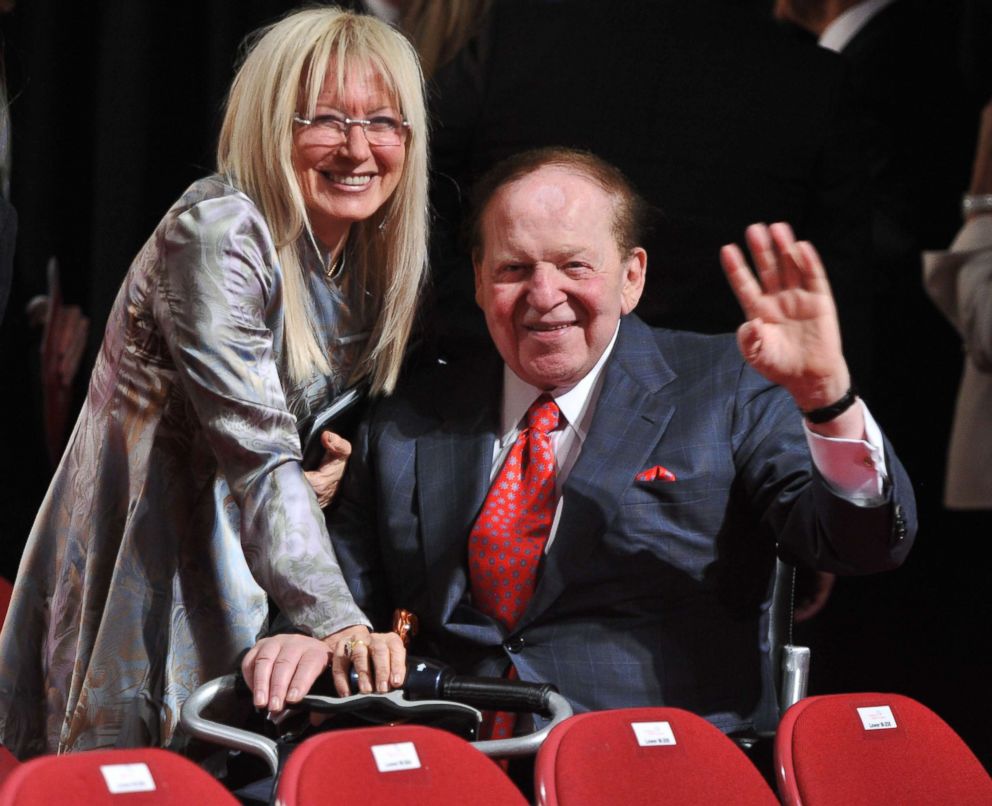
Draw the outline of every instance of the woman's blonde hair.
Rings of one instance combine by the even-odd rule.
[[[369,219],[352,224],[348,241],[348,281],[356,291],[352,296],[360,319],[372,324],[371,336],[351,379],[370,378],[372,392],[390,393],[395,386],[416,313],[418,294],[426,270],[428,218],[427,189],[427,125],[422,74],[414,48],[401,34],[373,17],[349,13],[331,6],[301,10],[258,32],[231,86],[218,146],[218,170],[258,205],[273,234],[284,275],[285,343],[289,374],[297,382],[332,371],[332,364],[317,337],[304,271],[303,251],[314,239],[292,158],[293,114],[311,116],[329,67],[342,90],[348,71],[370,71],[378,76],[410,125],[403,172],[394,194]]]

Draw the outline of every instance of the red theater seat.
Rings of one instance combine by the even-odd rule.
[[[21,764],[9,774],[0,786],[0,806],[29,806],[35,804],[72,804],[76,806],[143,806],[147,805],[162,806],[235,806],[239,802],[211,776],[192,762],[172,752],[156,749],[145,748],[82,752],[63,755],[42,756]]]
[[[0,746],[0,783],[2,783],[11,772],[19,766],[20,762],[7,748]]]
[[[285,806],[298,806],[325,802],[360,804],[364,806],[403,804],[407,806],[434,806],[438,804],[485,804],[489,806],[521,806],[528,803],[499,766],[462,739],[441,730],[415,725],[348,729],[324,733],[307,740],[294,751],[285,765],[277,786],[277,800]]]
[[[772,806],[778,802],[769,785],[736,744],[701,717],[680,709],[659,707],[622,709],[587,713],[572,717],[554,728],[538,752],[535,769],[537,802],[543,806],[578,806],[588,804],[621,804],[628,805],[668,803],[684,805],[729,804]]]
[[[0,627],[3,624],[10,602],[13,590],[13,586],[6,578],[0,577]]]
[[[775,751],[779,790],[784,803],[794,806],[858,806],[862,804],[897,804],[904,806],[943,804],[992,804],[992,779],[958,735],[934,712],[911,698],[895,694],[860,693],[810,697],[797,703],[786,712],[777,731]]]

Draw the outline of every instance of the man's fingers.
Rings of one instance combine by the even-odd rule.
[[[762,328],[763,322],[758,318],[744,323],[738,328],[737,335],[738,346],[743,357],[748,363],[753,365],[759,360],[763,346]]]
[[[720,251],[720,261],[732,290],[737,298],[747,319],[754,317],[758,302],[762,294],[761,287],[751,271],[740,249],[734,244],[729,244],[722,247]]]
[[[778,259],[781,287],[790,288],[804,287],[803,272],[797,261],[801,259],[796,250],[796,242],[794,233],[790,225],[783,222],[778,222],[771,225],[768,229]]]
[[[790,247],[796,241],[794,233],[790,225],[786,222],[776,222],[768,227],[768,233],[774,244],[777,249],[782,252],[786,252]]]
[[[753,224],[746,229],[745,238],[763,288],[768,293],[776,293],[781,287],[779,262],[768,227],[763,224]]]
[[[818,253],[814,246],[808,241],[795,243],[794,248],[797,264],[801,273],[803,287],[814,293],[830,293],[829,281],[826,270]]]

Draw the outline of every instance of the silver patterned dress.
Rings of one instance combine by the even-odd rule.
[[[29,537],[0,641],[0,740],[19,756],[117,746],[181,744],[176,732],[180,706],[200,682],[235,669],[237,656],[265,630],[268,616],[267,592],[293,625],[320,636],[366,620],[349,593],[328,540],[323,515],[301,469],[297,425],[322,399],[337,393],[355,358],[364,323],[354,321],[345,292],[326,279],[315,247],[307,273],[317,323],[334,361],[335,374],[291,389],[281,353],[283,336],[282,275],[271,234],[256,205],[215,175],[196,182],[170,210],[132,264],[115,303],[81,414]]]

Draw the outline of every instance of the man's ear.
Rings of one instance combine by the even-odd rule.
[[[623,261],[621,270],[623,271],[622,304],[621,310],[623,315],[628,314],[634,310],[643,292],[645,282],[647,261],[647,253],[642,247],[634,247]]]

